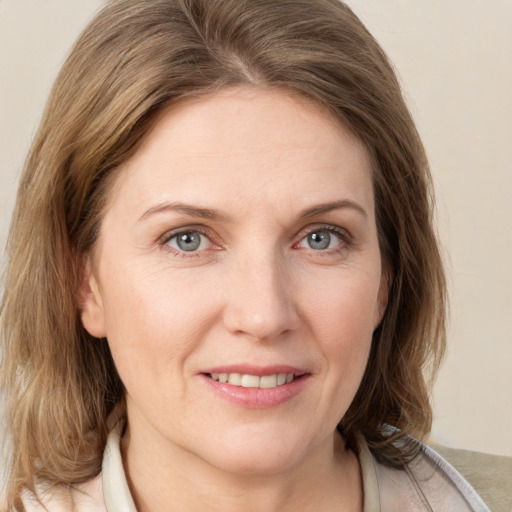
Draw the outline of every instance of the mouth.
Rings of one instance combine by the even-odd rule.
[[[286,365],[278,365],[262,367],[258,367],[251,365],[241,364],[207,369],[201,375],[205,384],[217,396],[230,402],[236,406],[252,409],[267,409],[281,405],[299,395],[307,386],[311,373],[306,370]]]
[[[222,383],[226,383],[236,387],[270,389],[289,384],[304,375],[304,373],[277,373],[269,375],[260,376],[251,374],[231,373],[207,373],[204,375],[215,381]]]

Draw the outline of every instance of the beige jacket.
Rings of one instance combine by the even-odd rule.
[[[451,450],[444,450],[447,455],[457,461],[458,467],[474,480],[474,484],[489,501],[485,503],[465,478],[436,451],[423,444],[420,456],[403,470],[391,469],[378,463],[363,439],[360,443],[360,461],[362,470],[364,491],[364,512],[488,512],[512,512],[512,459]],[[101,475],[85,484],[69,489],[41,495],[48,512],[137,512],[124,473],[120,450],[120,427],[112,431],[105,449]],[[44,512],[44,508],[31,496],[24,495],[25,512]],[[479,467],[482,462],[487,466]]]

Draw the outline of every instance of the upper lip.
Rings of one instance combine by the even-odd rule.
[[[227,365],[217,366],[203,370],[201,373],[206,374],[235,373],[248,375],[263,376],[278,374],[293,374],[297,376],[309,373],[307,370],[301,367],[280,364],[264,366],[259,366],[248,364],[231,364]]]

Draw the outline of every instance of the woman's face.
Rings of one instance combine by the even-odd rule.
[[[373,332],[381,318],[387,295],[377,237],[369,156],[357,139],[309,100],[280,91],[239,88],[188,101],[165,113],[136,154],[124,164],[110,197],[97,244],[89,258],[82,316],[85,326],[93,336],[107,337],[117,369],[125,387],[131,443],[144,440],[146,449],[165,456],[180,454],[232,472],[272,472],[289,468],[332,446],[335,428],[354,398],[366,366]]]

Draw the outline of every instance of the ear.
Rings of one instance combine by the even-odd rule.
[[[381,322],[383,318],[388,303],[390,287],[392,282],[392,275],[391,271],[387,268],[383,268],[381,276],[377,299],[377,303],[375,311],[374,326],[375,330]]]
[[[84,327],[91,335],[97,338],[102,338],[106,337],[105,319],[103,303],[97,279],[94,274],[91,259],[88,255],[83,257],[81,264],[81,282],[79,296],[79,307],[81,314],[81,320]]]

